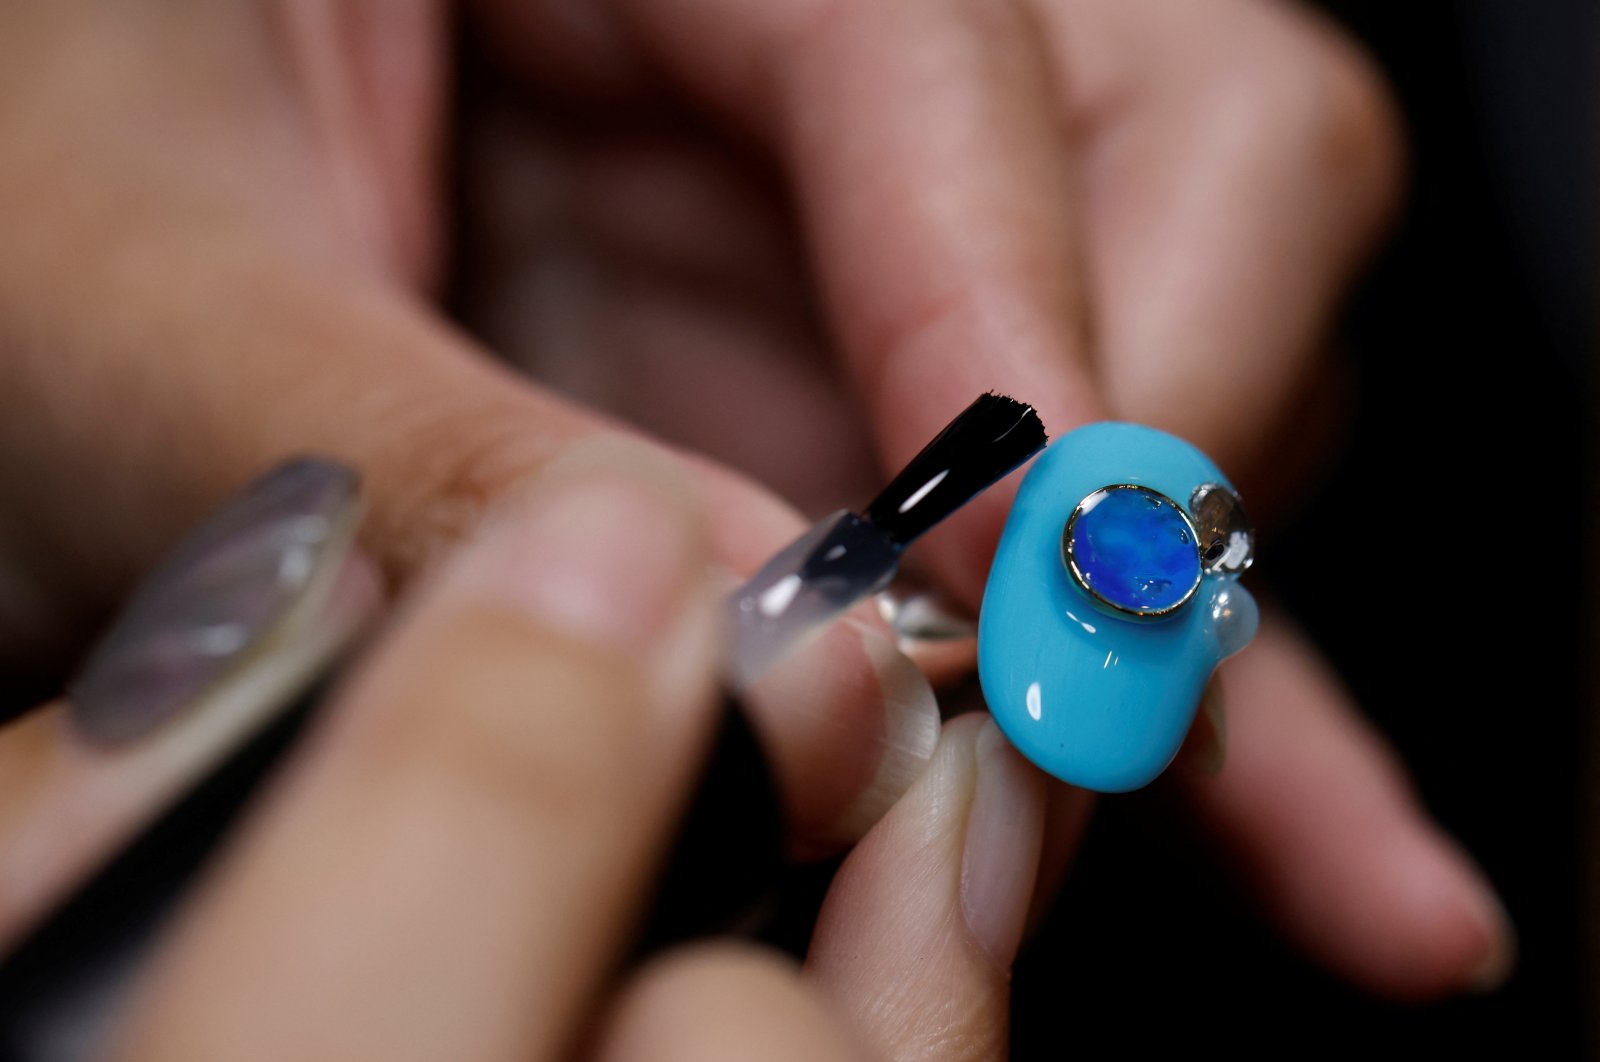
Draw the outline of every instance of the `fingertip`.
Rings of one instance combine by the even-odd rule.
[[[1396,835],[1380,854],[1387,879],[1372,884],[1390,899],[1370,937],[1379,946],[1348,955],[1349,976],[1383,995],[1402,1000],[1426,1001],[1466,993],[1486,994],[1499,990],[1514,972],[1516,953],[1515,933],[1506,910],[1490,884],[1460,846],[1429,823],[1417,820]]]
[[[1414,797],[1400,766],[1382,740],[1359,718],[1327,670],[1281,616],[1269,615],[1256,644],[1222,671],[1233,735],[1227,765],[1217,776],[1186,769],[1174,776],[1200,820],[1223,841],[1283,934],[1328,968],[1367,990],[1392,999],[1418,1001],[1492,989],[1508,977],[1515,955],[1514,933],[1495,892],[1464,850],[1431,821]]]
[[[1414,823],[1375,844],[1365,881],[1351,883],[1351,906],[1364,903],[1366,910],[1350,910],[1344,933],[1329,932],[1325,943],[1331,963],[1351,980],[1383,996],[1404,1001],[1429,1001],[1463,993],[1482,993],[1496,991],[1511,974],[1516,948],[1508,917],[1495,894],[1460,848],[1428,824]],[[1330,931],[1338,926],[1339,919],[1330,919]]]
[[[1478,994],[1491,994],[1503,988],[1515,974],[1519,949],[1515,927],[1506,908],[1497,894],[1485,884],[1476,900],[1473,913],[1486,943],[1477,950],[1477,956],[1468,967],[1467,989]]]

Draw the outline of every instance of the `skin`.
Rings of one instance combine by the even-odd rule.
[[[1112,415],[1184,434],[1228,469],[1259,516],[1302,479],[1337,387],[1317,357],[1341,295],[1393,208],[1402,163],[1391,106],[1369,64],[1332,30],[1297,7],[1239,0],[1175,6],[1147,0],[1016,0],[487,2],[448,12],[436,3],[126,5],[76,0],[0,13],[0,203],[9,204],[0,273],[0,387],[11,401],[0,431],[0,617],[18,666],[56,674],[122,587],[210,505],[285,453],[324,451],[363,468],[372,505],[365,543],[402,593],[489,514],[583,440],[619,435],[673,456],[683,487],[710,515],[712,562],[747,572],[804,526],[776,492],[828,507],[863,495],[863,446],[887,469],[904,460],[976,393],[995,388],[1033,402],[1053,434]],[[1495,982],[1509,966],[1510,933],[1481,875],[1414,803],[1401,773],[1287,620],[1271,616],[1258,645],[1223,670],[1231,748],[1222,774],[1177,770],[1172,783],[1288,938],[1356,984],[1400,998],[1428,998]],[[877,662],[857,699],[796,713],[778,696],[761,717],[797,831],[837,844],[889,813],[852,856],[818,932],[869,917],[899,865],[921,853],[949,872],[964,848],[965,819],[888,826],[980,793],[979,735],[948,727],[924,771],[809,771],[829,750],[891,747],[882,690],[915,687],[899,664]],[[893,1036],[894,999],[917,998],[916,927],[906,928],[895,976],[850,979],[814,956],[815,975],[881,1052],[913,1058],[939,1054]],[[975,607],[1009,497],[1001,488],[970,507],[921,546],[926,572],[956,600]],[[969,1006],[946,1010],[951,1057],[984,1057],[1004,1026],[1003,971],[1016,944],[1006,919],[987,926]],[[481,33],[515,101],[473,117],[450,114],[447,18],[454,14]],[[1003,768],[1000,793],[1051,806],[1032,847],[1047,891],[1071,847],[1083,801]],[[453,238],[473,235],[466,310],[534,379],[493,360],[435,306]],[[469,148],[473,230],[452,233],[440,151],[458,133]],[[847,627],[856,658],[873,660],[871,619]],[[1014,888],[1003,902],[1025,912],[1036,890]],[[928,902],[961,904],[958,881]]]
[[[330,717],[183,915],[110,1037],[117,1058],[555,1058],[572,1052],[609,1060],[706,1057],[866,1059],[855,1035],[784,958],[730,945],[670,953],[629,977],[614,976],[617,955],[647,890],[663,833],[684,798],[714,719],[715,593],[706,580],[702,520],[687,499],[638,474],[648,463],[553,477],[456,559],[418,600],[340,697]],[[642,549],[654,563],[643,609],[593,607],[610,569]],[[580,556],[555,557],[549,548],[583,516],[607,508],[650,518],[589,541]],[[393,882],[374,893],[375,875]]]

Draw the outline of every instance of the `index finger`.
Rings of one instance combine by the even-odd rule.
[[[792,179],[831,323],[869,410],[881,460],[896,468],[978,393],[999,389],[1035,406],[1053,434],[1101,416],[1085,335],[1067,139],[1037,28],[1020,4],[909,0],[863,4],[805,0],[753,5],[726,0],[697,0],[691,5],[628,4],[667,64],[712,100],[746,121],[779,152]],[[929,537],[927,549],[954,591],[975,605],[1005,513],[1008,490],[986,494]]]
[[[709,721],[714,604],[700,576],[705,563],[696,518],[678,494],[654,485],[635,467],[586,463],[586,474],[544,480],[521,507],[457,560],[349,690],[335,714],[184,920],[143,995],[124,1054],[133,1058],[459,1058],[547,1056],[561,1049],[623,940],[665,830],[683,794]]]

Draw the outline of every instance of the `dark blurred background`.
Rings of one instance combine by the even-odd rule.
[[[1589,425],[1594,281],[1597,5],[1581,0],[1543,0],[1540,4],[1326,4],[1365,43],[1387,71],[1409,122],[1413,183],[1399,232],[1352,306],[1342,339],[1358,368],[1357,408],[1336,469],[1285,533],[1265,543],[1259,577],[1300,617],[1412,770],[1424,802],[1481,862],[1505,899],[1520,937],[1520,968],[1500,994],[1425,1007],[1380,1004],[1343,988],[1281,945],[1233,892],[1212,857],[1153,811],[1161,794],[1107,801],[1056,911],[1015,972],[1016,1058],[1215,1050],[1232,1058],[1414,1049],[1435,1057],[1557,1057],[1600,1053],[1588,957],[1586,774],[1592,769],[1589,682],[1595,594]]]

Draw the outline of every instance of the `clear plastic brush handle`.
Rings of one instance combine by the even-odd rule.
[[[779,661],[813,637],[863,599],[884,588],[896,573],[901,550],[864,518],[845,509],[825,518],[778,554],[724,604],[728,647],[723,669],[728,687],[736,693],[746,690]]]

